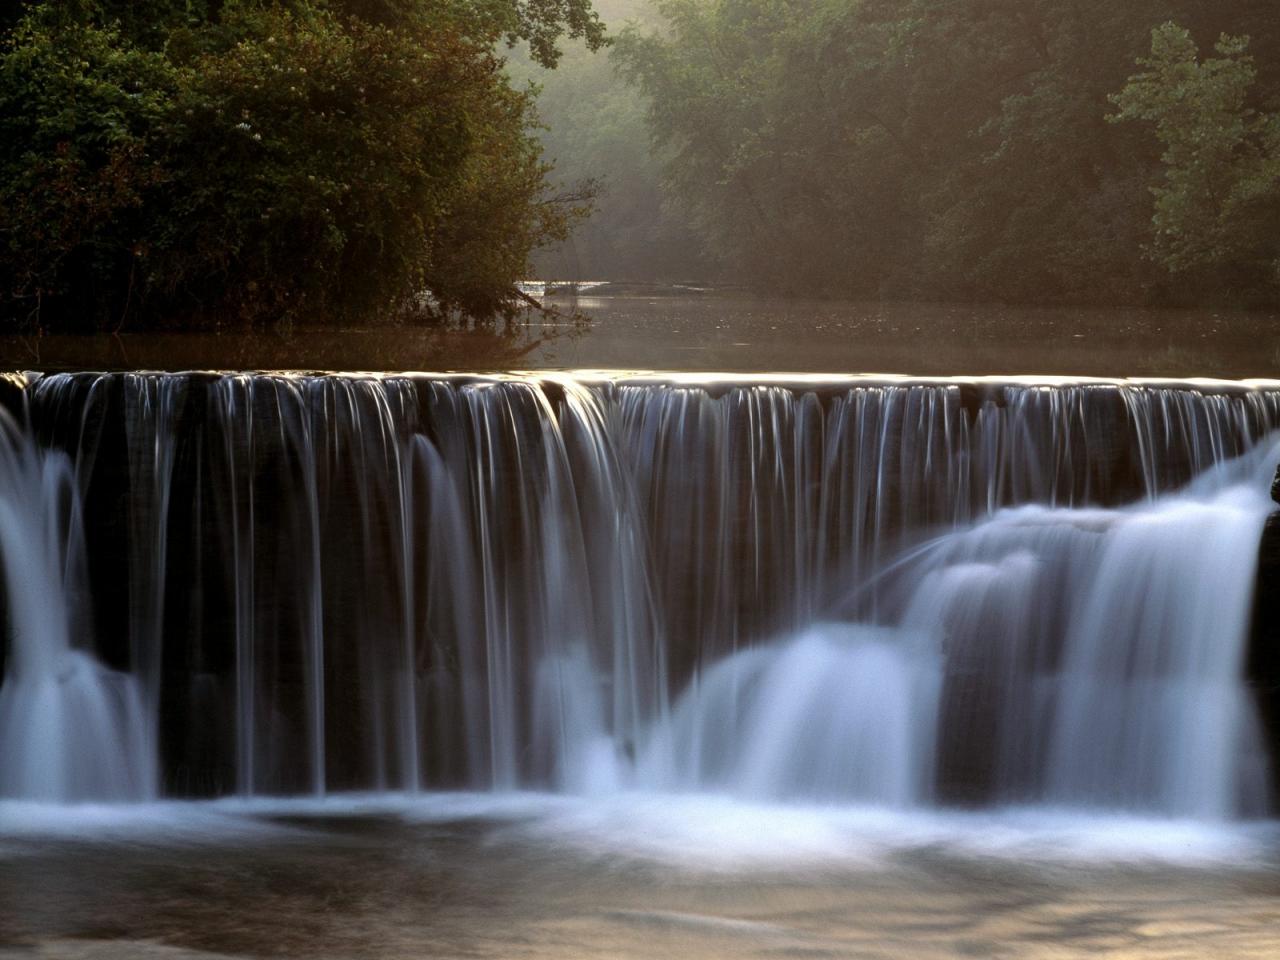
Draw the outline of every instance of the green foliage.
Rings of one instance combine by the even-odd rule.
[[[1052,0],[656,0],[667,25],[623,32],[614,55],[649,100],[648,125],[668,156],[664,182],[730,276],[770,290],[874,296],[1036,302],[1129,302],[1216,295],[1225,278],[1200,276],[1194,289],[1174,283],[1141,253],[1149,234],[1149,184],[1161,173],[1158,153],[1137,126],[1108,124],[1109,94],[1122,86],[1154,25],[1177,16],[1203,30],[1214,24],[1250,24],[1268,52],[1280,44],[1280,23],[1258,0],[1224,0],[1211,8],[1190,0],[1079,0],[1068,5]],[[1245,181],[1265,194],[1266,175],[1256,169]],[[1259,86],[1276,93],[1274,80],[1259,78]],[[1245,138],[1261,144],[1261,128]]]
[[[584,205],[549,203],[530,93],[512,88],[493,49],[498,36],[539,35],[545,57],[560,25],[571,34],[591,31],[586,4],[507,4],[509,17],[497,20],[466,0],[305,3],[152,3],[149,18],[121,3],[40,4],[13,30],[0,56],[0,313],[10,324],[79,329],[151,322],[338,321],[425,311],[436,316],[459,312],[481,318],[513,310],[513,287],[535,246],[562,239]]]
[[[1280,114],[1261,113],[1249,106],[1258,76],[1253,60],[1247,53],[1249,38],[1223,35],[1215,46],[1218,57],[1200,60],[1199,51],[1188,30],[1168,22],[1152,32],[1151,56],[1138,61],[1146,70],[1132,77],[1123,90],[1112,98],[1118,110],[1112,119],[1144,121],[1153,125],[1162,147],[1163,179],[1155,188],[1153,257],[1171,271],[1180,272],[1227,267],[1246,284],[1276,284],[1280,278],[1280,152]]]
[[[465,180],[467,163],[483,130],[495,65],[448,33],[422,36],[357,21],[347,27],[321,11],[304,16],[275,10],[240,14],[229,25],[237,43],[193,60],[187,83],[174,101],[174,122],[167,132],[174,173],[165,230],[152,232],[155,287],[164,293],[204,298],[223,290],[238,292],[237,312],[355,314],[405,303],[418,289],[431,288],[444,300],[455,300],[451,279],[436,270],[438,237]],[[520,140],[519,120],[510,133]]]
[[[330,0],[330,5],[339,12],[368,22],[386,25],[412,24],[430,29],[453,29],[475,42],[491,46],[503,40],[511,47],[522,41],[527,43],[534,61],[543,67],[554,68],[561,55],[559,39],[582,39],[589,49],[596,50],[607,44],[603,22],[592,8],[592,0]]]
[[[0,62],[0,226],[0,300],[13,314],[35,318],[49,302],[62,301],[68,311],[93,313],[100,301],[116,305],[127,298],[148,216],[143,204],[171,175],[152,149],[151,134],[166,121],[179,81],[177,71],[162,56],[127,45],[115,29],[64,30],[59,24],[31,17],[12,35],[12,46]]]
[[[531,250],[562,242],[536,262],[546,274],[677,279],[711,275],[782,293],[1035,302],[1274,299],[1280,288],[1280,25],[1269,0],[1073,0],[618,0],[598,4],[608,18],[641,16],[606,53],[605,23],[585,0],[44,0],[0,23],[0,321],[63,328],[113,328],[122,323],[328,321],[417,311],[492,316],[511,310],[513,281],[528,273]],[[1194,38],[1224,35],[1212,57],[1201,58]],[[1134,55],[1152,47],[1133,77]]]
[[[782,125],[797,118],[776,101],[806,85],[782,83],[782,37],[805,19],[805,4],[792,0],[707,5],[693,0],[666,0],[656,5],[670,25],[669,32],[625,31],[618,40],[615,55],[626,75],[639,84],[650,101],[649,121],[657,146],[667,154],[667,184],[714,255],[732,266],[733,272],[775,285],[804,278],[795,271],[822,272],[812,259],[813,244],[800,251],[792,242],[792,226],[805,216],[794,201],[803,200],[808,179],[801,163],[794,163],[796,145]]]

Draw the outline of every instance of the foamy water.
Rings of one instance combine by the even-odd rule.
[[[113,805],[50,805],[10,801],[0,802],[0,844],[47,839],[91,844],[133,843],[231,846],[304,837],[307,822],[334,818],[394,822],[406,827],[468,823],[480,826],[489,842],[528,844],[590,860],[642,861],[683,870],[797,870],[883,867],[899,855],[923,851],[957,856],[1100,866],[1141,863],[1245,867],[1266,865],[1277,856],[1280,826],[1268,820],[1228,824],[1039,808],[986,811],[908,811],[872,806],[820,806],[753,803],[715,795],[634,793],[589,798],[537,793],[488,794],[448,793],[410,796],[392,794]]]

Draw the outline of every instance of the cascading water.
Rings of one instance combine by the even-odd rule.
[[[12,440],[4,503],[25,505],[3,536],[13,637],[6,664],[0,778],[9,793],[56,798],[148,796],[155,767],[169,795],[536,787],[597,795],[621,790],[712,791],[752,798],[909,806],[954,802],[1109,807],[1207,819],[1263,810],[1268,766],[1243,668],[1267,481],[1280,453],[1263,440],[1280,422],[1278,390],[1091,383],[1063,385],[846,381],[711,383],[625,379],[225,375],[61,375],[34,380],[20,392],[33,428]],[[52,790],[13,785],[38,736],[30,663],[71,658],[109,702],[122,787],[104,773]],[[30,517],[74,516],[84,504],[88,598],[102,661],[129,667],[115,674],[72,645],[76,551],[66,536],[43,541],[40,564],[32,563]],[[45,755],[70,759],[101,750],[79,734]],[[43,469],[61,476],[56,497],[29,478]]]
[[[636,770],[636,782],[649,789],[716,790],[754,799],[800,799],[908,806],[931,800],[932,768],[942,670],[937,640],[932,634],[853,625],[825,624],[811,627],[794,639],[736,654],[711,667],[678,701],[670,719],[657,727]]]
[[[61,454],[44,454],[25,438],[7,414],[0,412],[0,538],[10,641],[3,683],[0,687],[0,797],[47,801],[139,800],[155,794],[154,754],[145,735],[142,704],[134,677],[107,669],[92,656],[81,604],[84,589],[81,517],[69,461]]]
[[[942,747],[960,789],[980,790],[988,800],[1025,800],[1151,810],[1201,817],[1223,817],[1264,808],[1266,787],[1262,746],[1243,677],[1258,542],[1265,517],[1275,508],[1265,494],[1280,447],[1268,444],[1248,456],[1213,467],[1191,489],[1123,509],[1057,509],[1029,506],[1008,509],[970,528],[950,533],[914,551],[882,575],[893,582],[895,616],[902,627],[936,636],[947,663],[942,712],[954,722]]]

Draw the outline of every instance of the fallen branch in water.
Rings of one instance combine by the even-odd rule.
[[[528,305],[532,310],[536,310],[545,319],[552,319],[585,327],[590,322],[586,315],[576,309],[566,312],[554,306],[550,306],[517,288],[512,288],[511,292],[513,296]]]

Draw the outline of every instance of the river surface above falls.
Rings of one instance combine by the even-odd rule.
[[[991,305],[793,301],[711,296],[702,298],[579,297],[575,304],[595,324],[579,337],[552,342],[529,359],[538,366],[604,368],[822,372],[834,371],[907,373],[924,376],[1011,375],[1015,374],[1247,378],[1274,376],[1280,367],[1280,325],[1273,314],[1210,310],[1165,310],[1015,307]]]
[[[1266,378],[1280,370],[1280,324],[1273,313],[1203,309],[1163,310],[1024,307],[786,300],[710,294],[699,296],[597,296],[551,300],[566,317],[533,322],[508,337],[486,333],[445,333],[419,328],[390,326],[353,330],[297,330],[291,333],[128,333],[94,336],[0,337],[0,368],[53,370],[126,369],[178,370],[203,369],[419,370],[580,369],[902,373],[922,376],[1035,375]]]
[[[935,957],[1273,958],[1280,915],[1280,839],[1273,824],[1221,826],[1044,812],[944,813],[757,807],[708,797],[630,796],[607,801],[513,794],[160,804],[131,808],[51,808],[0,804],[0,955],[3,959],[284,957],[323,960],[404,957],[562,958]]]

